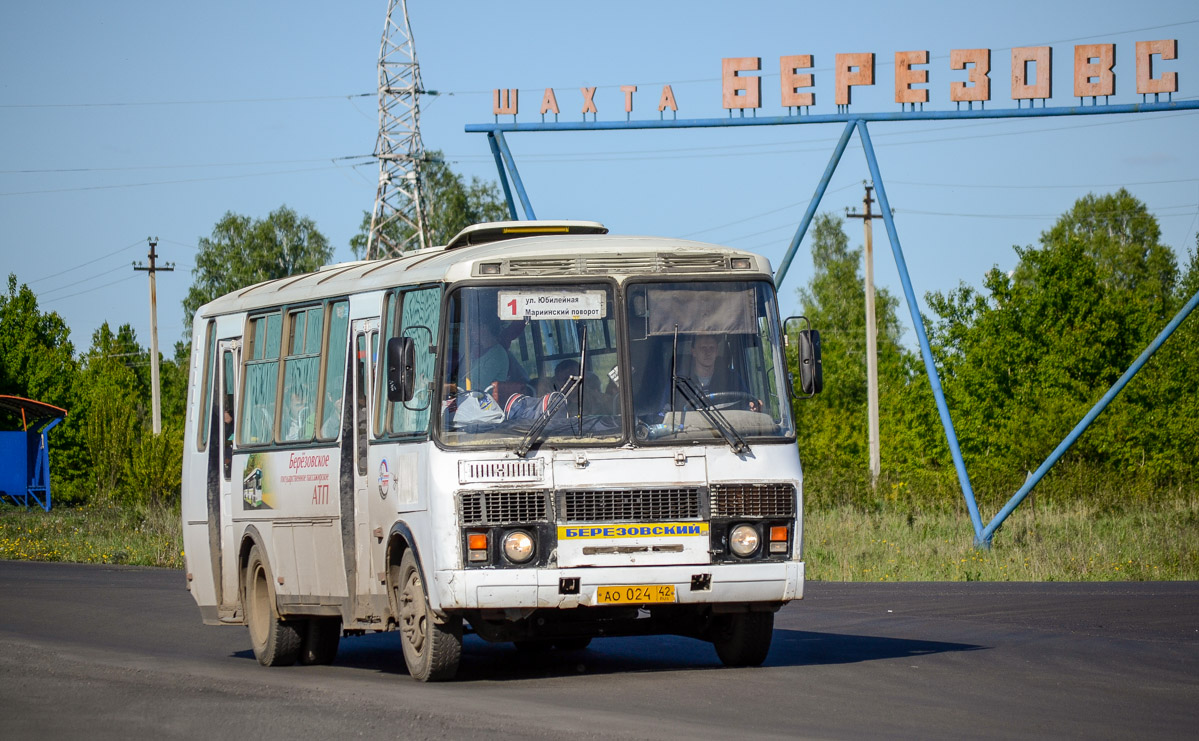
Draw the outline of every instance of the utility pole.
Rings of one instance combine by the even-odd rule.
[[[149,280],[149,290],[151,333],[151,348],[150,352],[151,370],[153,432],[156,435],[161,433],[161,412],[158,343],[156,312],[156,284],[155,273],[161,271],[169,272],[174,270],[174,263],[167,263],[163,266],[157,265],[156,245],[158,241],[157,237],[147,238],[150,249],[148,254],[149,262],[148,266],[141,263],[134,263],[134,270],[148,272]]]
[[[877,335],[872,243],[872,219],[881,218],[882,214],[872,213],[872,185],[864,183],[865,187],[864,206],[864,213],[847,213],[847,218],[859,218],[863,220],[864,230],[865,296],[868,391],[868,417],[870,466],[872,487],[876,489],[881,470],[881,460],[879,434],[879,417],[877,353]]]

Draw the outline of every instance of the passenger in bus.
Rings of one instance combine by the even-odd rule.
[[[342,413],[342,397],[343,389],[339,388],[335,390],[327,390],[323,413],[324,419],[321,429],[321,438],[327,440],[336,438],[340,430]]]
[[[716,335],[704,334],[691,337],[690,352],[678,361],[677,375],[688,379],[702,395],[729,393],[744,394],[744,403],[751,411],[761,411],[761,401],[751,397],[748,385],[743,377],[723,355],[722,350],[728,344],[727,339]],[[665,388],[659,414],[664,415],[672,409],[669,388]],[[681,397],[677,395],[674,401],[676,410],[685,406]]]
[[[300,387],[291,389],[283,423],[284,441],[311,440],[314,428],[314,422],[311,407],[306,395]]]
[[[488,394],[501,405],[516,392],[532,393],[527,387],[528,379],[520,365],[507,349],[512,339],[510,332],[505,331],[502,320],[495,316],[484,316],[466,326],[466,349],[458,359],[446,385],[445,396],[449,398],[466,391],[478,391]]]

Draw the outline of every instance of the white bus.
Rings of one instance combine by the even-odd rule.
[[[487,223],[466,229],[447,244],[390,259],[343,264],[238,290],[199,308],[194,320],[183,468],[183,518],[187,583],[206,623],[247,625],[255,655],[263,665],[331,662],[342,636],[398,629],[408,670],[419,681],[450,679],[458,669],[464,632],[527,649],[579,650],[598,637],[674,633],[712,642],[725,665],[760,665],[770,648],[774,612],[803,592],[801,471],[791,410],[792,389],[769,264],[763,257],[729,248],[671,239],[610,236],[598,222]],[[819,334],[807,328],[797,333],[804,393],[820,390]]]

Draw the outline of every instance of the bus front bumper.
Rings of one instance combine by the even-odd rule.
[[[673,585],[675,604],[730,604],[772,602],[784,603],[803,596],[804,562],[787,561],[765,563],[545,569],[500,569],[444,570],[435,573],[441,611],[472,609],[572,608],[599,604],[597,596],[600,587]]]

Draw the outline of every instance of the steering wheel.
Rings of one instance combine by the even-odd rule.
[[[717,409],[760,410],[761,402],[752,394],[741,391],[726,391],[724,392],[712,392],[705,395],[706,400]],[[759,409],[754,409],[755,405]]]

